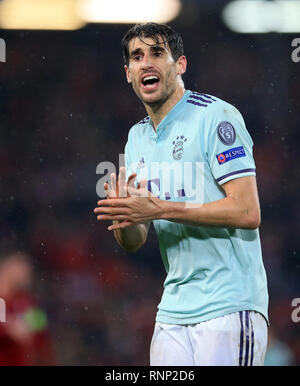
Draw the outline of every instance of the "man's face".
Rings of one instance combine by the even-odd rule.
[[[149,105],[163,103],[176,89],[181,79],[181,75],[185,72],[186,64],[186,58],[182,56],[175,62],[170,51],[169,47],[165,45],[161,37],[158,46],[152,38],[144,38],[142,42],[139,38],[133,38],[129,44],[129,66],[125,66],[127,81],[132,84],[134,90],[142,102]]]

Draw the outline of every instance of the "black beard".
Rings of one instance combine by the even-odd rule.
[[[159,110],[164,103],[168,100],[170,96],[174,93],[176,88],[174,86],[174,90],[172,90],[172,92],[164,94],[163,94],[161,98],[152,102],[144,101],[141,95],[134,89],[135,92],[137,96],[144,105],[147,106],[151,107],[151,108],[154,112]]]

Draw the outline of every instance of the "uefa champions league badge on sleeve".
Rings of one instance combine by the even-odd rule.
[[[236,133],[234,128],[232,124],[226,121],[222,121],[218,126],[217,131],[219,140],[224,144],[229,146],[233,144],[235,141],[236,137]]]

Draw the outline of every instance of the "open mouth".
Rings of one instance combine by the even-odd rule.
[[[142,78],[142,82],[141,82],[144,89],[150,90],[155,89],[160,81],[159,77],[155,75],[147,75]]]

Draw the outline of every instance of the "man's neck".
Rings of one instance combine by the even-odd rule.
[[[151,119],[152,120],[155,131],[162,120],[184,95],[185,91],[184,87],[180,87],[175,90],[173,94],[172,94],[162,103],[158,105],[148,105],[144,104],[147,112]]]

